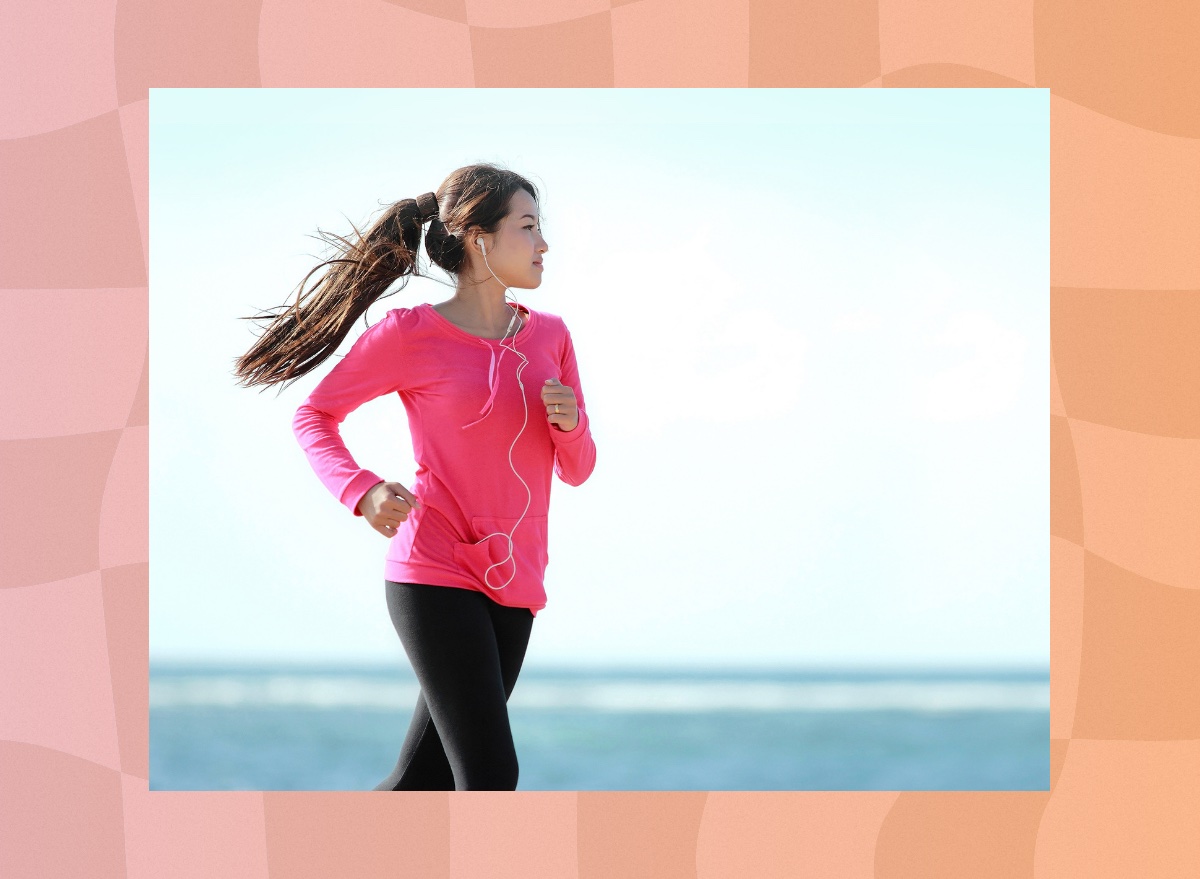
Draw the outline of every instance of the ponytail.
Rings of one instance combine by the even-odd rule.
[[[403,289],[409,275],[423,275],[417,260],[423,229],[426,223],[425,246],[431,262],[452,275],[459,276],[469,264],[464,239],[468,231],[494,232],[508,212],[511,198],[518,189],[524,189],[537,201],[537,190],[527,178],[492,163],[464,166],[449,174],[436,195],[432,192],[393,203],[363,234],[355,227],[356,238],[352,240],[318,230],[320,235],[341,252],[313,268],[300,283],[296,302],[239,319],[270,322],[250,350],[234,361],[237,383],[246,387],[292,382],[312,370],[337,350],[355,321],[399,278]],[[328,270],[307,293],[303,289],[314,273],[328,266]]]
[[[437,196],[431,192],[414,199],[404,199],[391,205],[364,234],[355,227],[356,240],[317,230],[323,239],[335,246],[341,253],[311,269],[301,282],[299,295],[291,306],[279,306],[243,320],[270,321],[269,325],[247,353],[236,359],[234,373],[243,387],[295,381],[332,355],[347,336],[353,323],[399,278],[405,278],[401,290],[410,275],[421,275],[417,258],[423,224],[438,214]],[[309,291],[302,292],[310,277],[324,267],[329,269]]]

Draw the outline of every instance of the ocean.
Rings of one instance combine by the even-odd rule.
[[[705,670],[602,668],[542,668],[525,666],[508,705],[520,768],[518,790],[1049,790],[1049,669],[803,669]],[[419,689],[410,668],[338,665],[323,666],[150,664],[150,790],[372,790],[394,767]]]

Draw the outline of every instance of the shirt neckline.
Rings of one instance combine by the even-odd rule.
[[[481,342],[492,345],[497,345],[506,339],[494,339],[476,335],[465,330],[447,319],[436,310],[431,303],[425,302],[422,306],[442,330],[453,337],[474,342]],[[536,321],[536,313],[521,304],[518,309],[524,319],[521,328],[515,335],[506,337],[509,341],[525,337],[531,329]],[[512,303],[506,303],[511,309]]]

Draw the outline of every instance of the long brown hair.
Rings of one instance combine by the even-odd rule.
[[[388,206],[364,233],[353,227],[357,237],[352,240],[317,229],[321,237],[336,248],[338,255],[315,266],[300,283],[296,301],[241,319],[270,322],[249,351],[234,360],[237,384],[247,387],[292,382],[309,372],[335,352],[357,320],[399,278],[403,289],[409,275],[427,276],[419,267],[418,255],[424,216],[434,214],[425,233],[425,245],[430,261],[457,278],[468,262],[464,241],[468,232],[494,232],[507,214],[512,196],[523,188],[537,201],[537,189],[527,178],[489,162],[461,167],[450,174],[436,191],[436,207],[428,196],[402,199]],[[306,293],[303,289],[313,274],[325,267],[329,269]]]

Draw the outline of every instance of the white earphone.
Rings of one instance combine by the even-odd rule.
[[[512,536],[519,525],[526,515],[531,504],[532,494],[528,485],[516,469],[512,459],[512,451],[528,424],[528,402],[521,376],[523,370],[528,364],[528,359],[515,348],[515,335],[510,346],[506,346],[504,342],[517,319],[520,306],[513,295],[513,301],[516,306],[509,324],[499,344],[502,351],[500,359],[495,361],[489,372],[498,375],[499,364],[503,357],[503,351],[510,350],[523,361],[517,368],[516,375],[524,408],[524,419],[522,427],[513,441],[508,454],[510,467],[527,492],[527,500],[525,508],[510,532],[492,532],[476,542],[476,546],[494,536],[503,536],[508,544],[508,556],[500,562],[491,564],[485,571],[484,578],[485,585],[494,590],[504,589],[516,575],[516,566]],[[492,586],[488,580],[490,571],[509,562],[513,562],[513,572],[505,582],[499,586]],[[487,264],[486,249],[482,237],[477,237],[476,241]],[[489,410],[491,399],[481,413],[484,418]],[[496,280],[503,284],[490,268],[488,264],[488,269]],[[511,290],[505,284],[505,294],[511,294]]]

